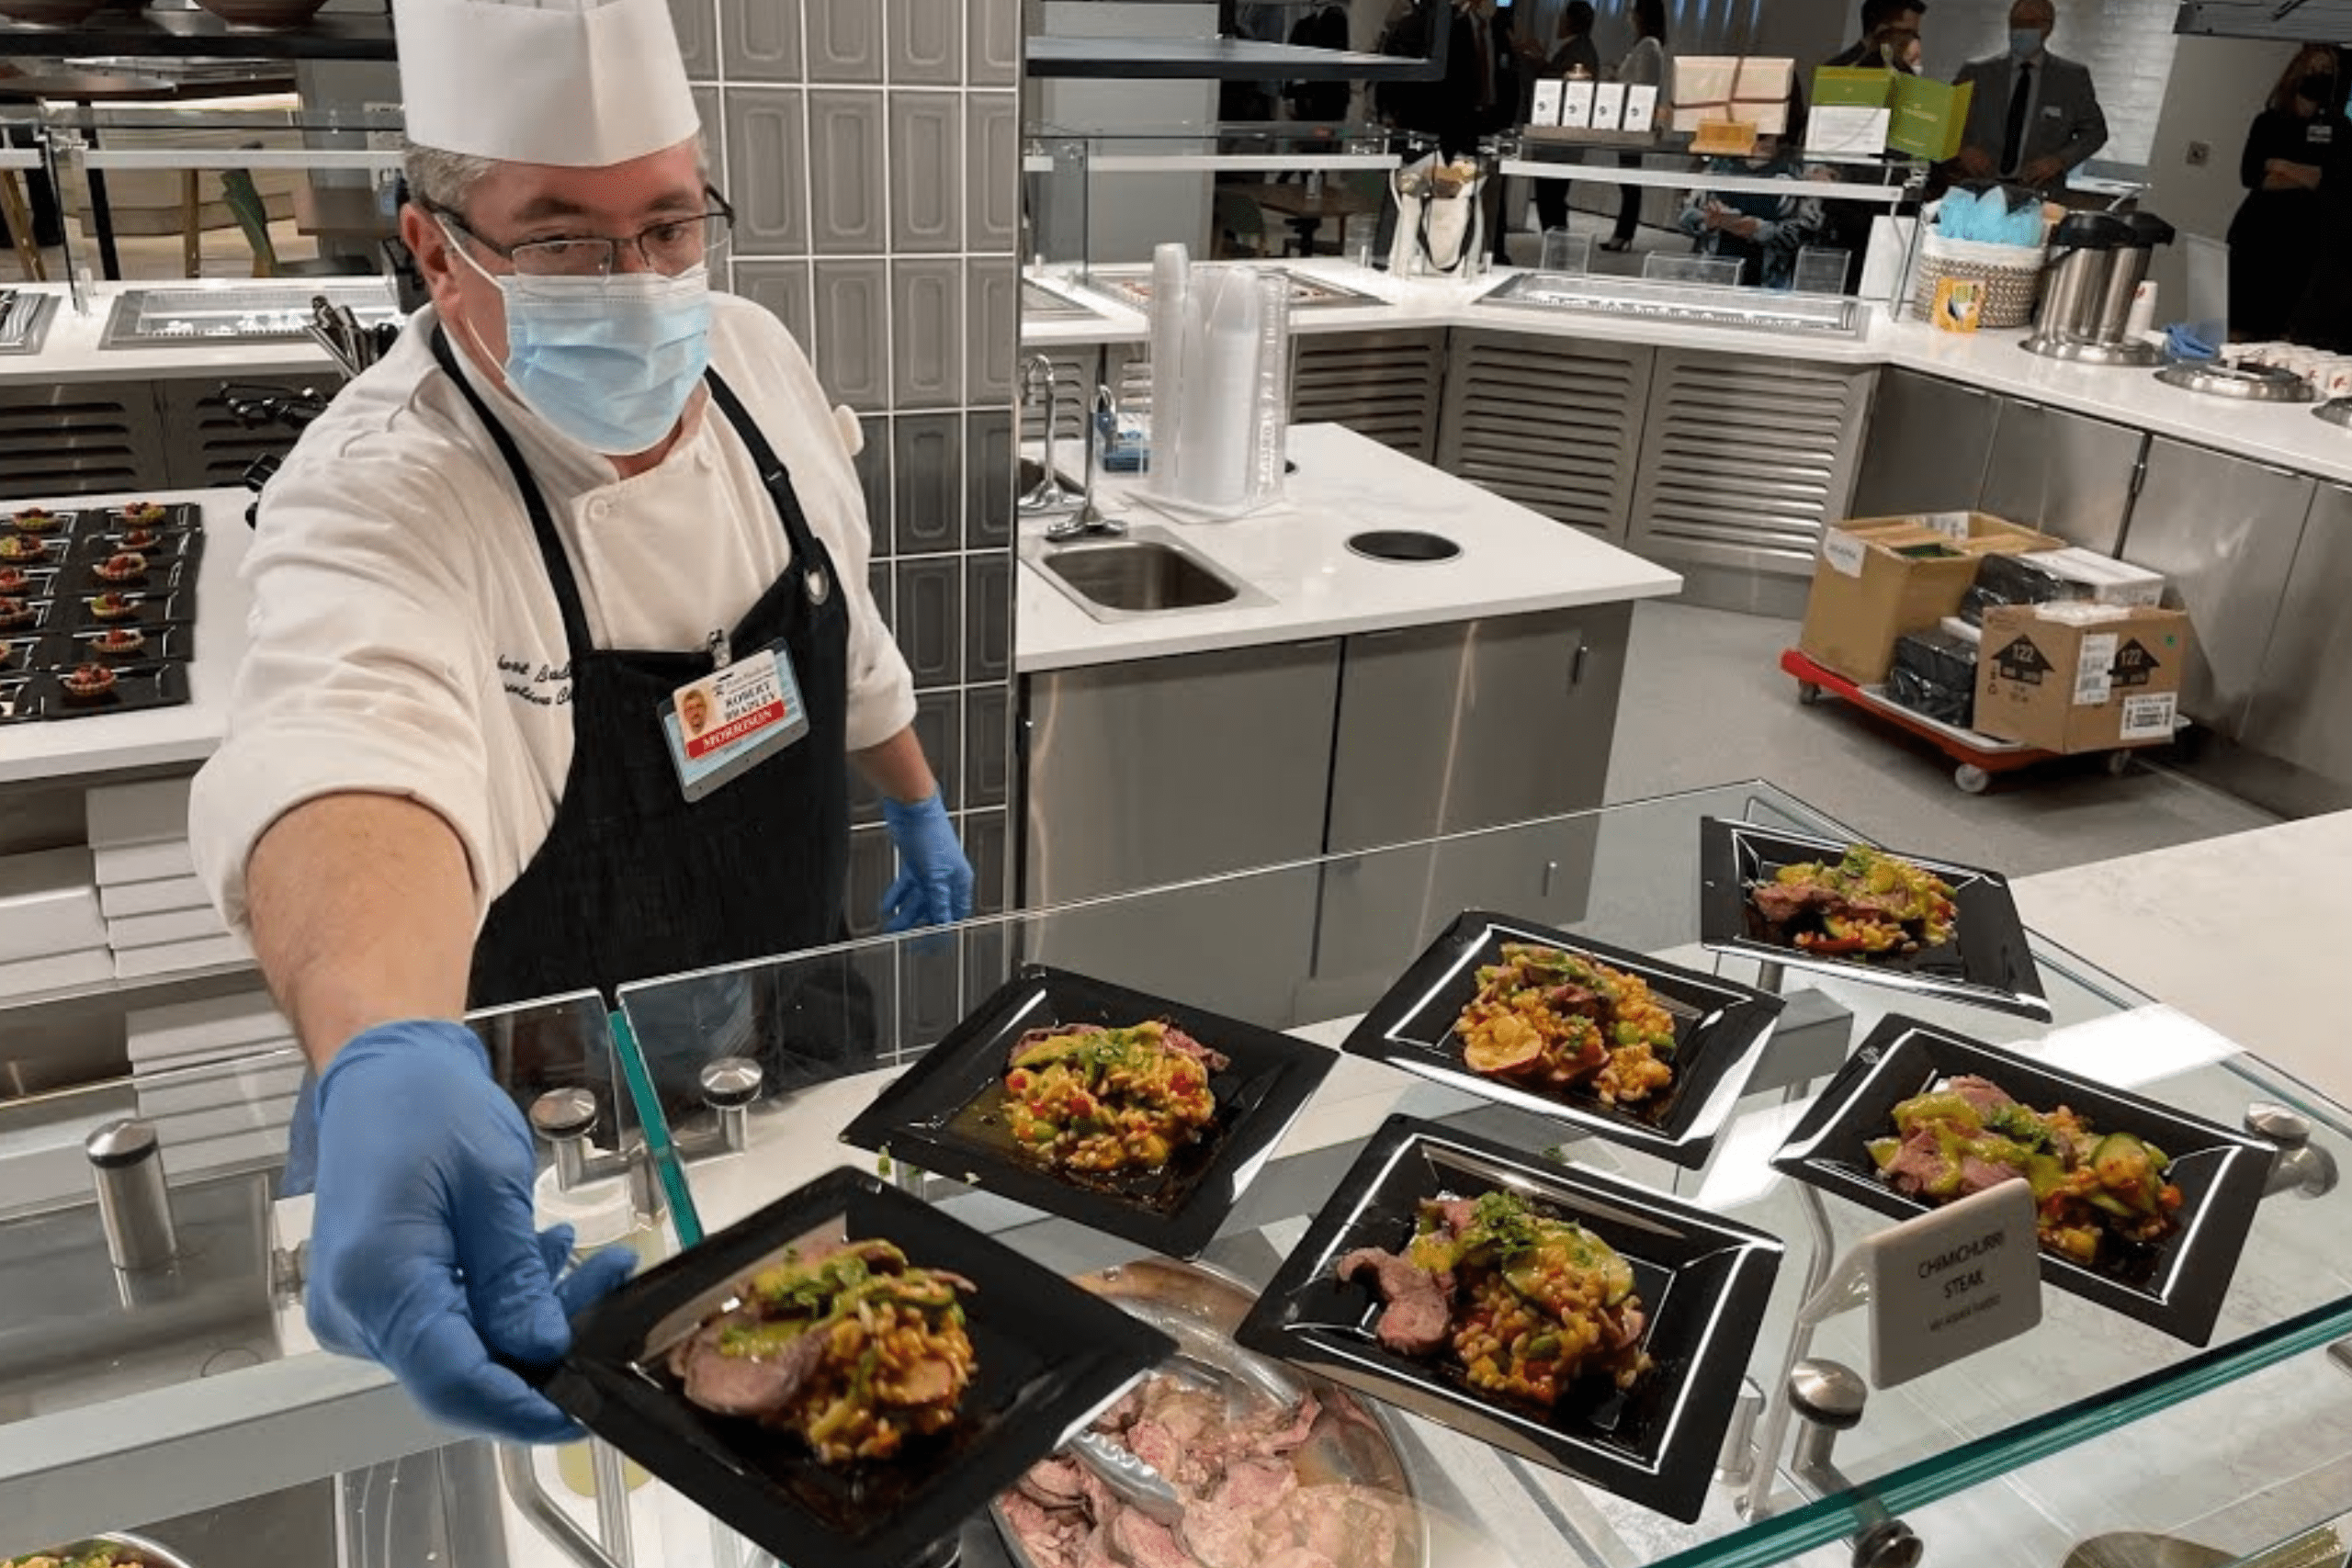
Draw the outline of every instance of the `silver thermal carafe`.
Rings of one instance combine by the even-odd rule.
[[[2037,331],[2025,345],[2029,351],[2050,357],[2107,365],[2154,365],[2161,355],[2154,346],[2129,339],[2127,329],[2133,296],[2149,271],[2154,247],[2173,240],[2173,228],[2152,215],[2080,211],[2061,220],[2052,241],[2053,258],[2040,309]]]

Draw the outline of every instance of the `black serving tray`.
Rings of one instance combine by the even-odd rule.
[[[1350,1033],[1343,1049],[1532,1113],[1570,1123],[1691,1169],[1703,1165],[1784,1004],[1780,997],[1503,915],[1474,910],[1460,915]],[[1673,1017],[1676,1036],[1675,1077],[1667,1093],[1639,1107],[1611,1106],[1581,1089],[1555,1096],[1478,1074],[1467,1066],[1455,1021],[1477,991],[1477,969],[1498,961],[1504,943],[1527,943],[1561,949],[1637,976]]]
[[[151,634],[167,627],[192,625],[196,618],[196,596],[191,588],[181,592],[159,592],[132,588],[121,590],[137,600],[137,613],[128,620],[102,621],[94,615],[90,606],[99,589],[62,598],[56,602],[62,615],[51,625],[62,620],[64,630],[100,630],[114,626],[135,626]]]
[[[44,673],[33,676],[32,686],[40,694],[43,716],[53,721],[181,705],[191,700],[185,667],[177,663],[152,663],[114,666],[118,681],[112,691],[94,702],[79,702],[67,699],[59,673]]]
[[[1957,911],[1953,942],[1909,954],[1856,956],[1815,954],[1779,936],[1754,908],[1747,889],[1789,864],[1840,859],[1853,843],[1708,817],[1702,824],[1702,941],[1712,951],[1743,953],[1770,963],[1833,974],[2047,1021],[2053,1018],[2008,883],[1997,873],[1895,851],[1886,851],[1940,877],[1952,887]]]
[[[137,627],[145,633],[145,645],[136,656],[118,657],[99,653],[91,645],[92,640],[112,626],[85,626],[78,631],[48,635],[34,644],[29,663],[16,668],[55,671],[70,670],[85,663],[96,662],[122,671],[162,662],[184,663],[193,656],[193,637],[191,628],[171,626],[159,630]]]
[[[842,1167],[633,1280],[573,1320],[573,1345],[558,1367],[530,1374],[553,1402],[687,1497],[784,1562],[842,1568],[899,1568],[922,1557],[1118,1395],[1134,1380],[1176,1349],[1169,1337],[994,1240],[865,1174]],[[944,1434],[909,1444],[896,1460],[836,1470],[819,1464],[797,1438],[691,1405],[666,1366],[668,1350],[733,1298],[741,1281],[797,1243],[844,1236],[892,1240],[918,1265],[959,1272],[978,1288],[964,1303],[978,1364],[957,1423]]]
[[[2277,1152],[2273,1145],[2141,1097],[1910,1019],[1890,1015],[1834,1076],[1770,1163],[1783,1173],[1902,1221],[1934,1206],[1900,1192],[1879,1178],[1865,1145],[1893,1132],[1893,1107],[1946,1078],[1971,1073],[1987,1078],[2021,1102],[2044,1111],[2069,1105],[2098,1131],[2129,1133],[2158,1146],[2175,1161],[2169,1177],[2184,1195],[2177,1230],[2163,1243],[2088,1268],[2045,1249],[2040,1257],[2042,1278],[2051,1285],[2127,1315],[2195,1346],[2209,1343]]]
[[[1337,1059],[1334,1052],[1262,1028],[1066,971],[1032,964],[1020,970],[852,1122],[842,1140],[957,1179],[1176,1258],[1189,1258],[1205,1247]],[[1015,1043],[1033,1028],[1085,1024],[1123,1027],[1155,1019],[1169,1021],[1231,1060],[1228,1067],[1210,1079],[1219,1107],[1211,1135],[1181,1151],[1166,1168],[1147,1176],[1095,1179],[1055,1171],[1017,1150],[997,1113],[1002,1103],[1001,1079]]]
[[[1553,1164],[1498,1144],[1405,1117],[1393,1117],[1376,1132],[1236,1334],[1242,1346],[1285,1359],[1459,1432],[1688,1523],[1701,1513],[1784,1247],[1777,1239],[1648,1189],[1572,1165]],[[1548,1415],[1475,1391],[1442,1353],[1409,1359],[1380,1345],[1372,1330],[1382,1303],[1368,1284],[1339,1281],[1335,1260],[1361,1246],[1399,1250],[1412,1236],[1419,1200],[1444,1195],[1473,1197],[1505,1188],[1584,1225],[1628,1258],[1648,1318],[1643,1341],[1657,1364],[1628,1392],[1600,1382],[1578,1390]]]

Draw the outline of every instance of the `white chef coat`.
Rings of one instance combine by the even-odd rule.
[[[522,501],[492,442],[429,350],[430,310],[310,428],[265,493],[245,573],[254,595],[249,651],[238,675],[226,743],[195,781],[190,828],[198,867],[232,929],[246,929],[245,865],[255,842],[285,812],[329,794],[374,793],[414,798],[448,821],[469,854],[480,916],[524,871],[550,830],[572,756],[568,649],[560,612]],[[609,461],[552,428],[481,373],[453,333],[457,358],[515,437],[570,555],[596,646],[628,649],[694,650],[736,622],[790,563],[791,547],[748,451],[702,392],[688,410],[686,433],[656,469],[619,481]],[[911,678],[869,591],[870,531],[853,457],[862,445],[854,414],[831,407],[806,355],[774,315],[748,301],[716,296],[711,359],[789,469],[801,503],[849,598],[847,744],[854,751],[888,740],[915,717]]]

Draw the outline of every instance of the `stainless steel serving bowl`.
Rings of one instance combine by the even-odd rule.
[[[119,1561],[141,1568],[195,1568],[186,1559],[157,1543],[130,1534],[110,1533],[90,1537],[76,1542],[0,1558],[0,1568],[12,1568],[17,1562],[46,1556],[67,1561],[109,1548]]]

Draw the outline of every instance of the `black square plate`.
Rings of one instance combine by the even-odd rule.
[[[74,558],[86,564],[102,561],[116,553],[134,549],[157,566],[194,559],[201,554],[205,536],[200,532],[178,527],[158,527],[156,543],[141,547],[126,545],[124,533],[112,527],[102,529],[87,524],[74,540]]]
[[[49,597],[10,596],[23,598],[23,603],[31,612],[31,619],[24,625],[0,630],[0,636],[13,640],[43,636],[65,626],[72,619],[71,601]],[[47,575],[53,580],[54,573]]]
[[[130,664],[116,669],[117,683],[110,692],[92,702],[74,701],[65,695],[59,674],[46,673],[34,677],[30,687],[39,693],[45,718],[60,720],[174,706],[188,702],[190,696],[185,667],[175,663]]]
[[[1702,1166],[1783,1006],[1781,998],[1502,915],[1470,910],[1459,916],[1351,1032],[1343,1049],[1539,1115],[1568,1122],[1691,1169]],[[1456,1021],[1477,991],[1479,967],[1499,962],[1504,943],[1528,943],[1562,949],[1637,976],[1672,1016],[1675,1030],[1674,1078],[1667,1092],[1638,1107],[1611,1106],[1581,1089],[1554,1096],[1476,1073],[1466,1066]]]
[[[92,608],[97,589],[56,601],[67,629],[98,629],[116,625],[134,626],[152,633],[164,627],[193,624],[196,615],[196,597],[193,592],[162,592],[142,589],[122,590],[134,601],[135,612],[130,618],[109,621],[98,618]]]
[[[1702,824],[1701,938],[1710,950],[1742,953],[1766,962],[1834,974],[2048,1021],[2052,1016],[2007,880],[1996,873],[1894,851],[1886,851],[1939,877],[1951,886],[1957,909],[1953,942],[1911,953],[1865,957],[1814,954],[1779,935],[1754,907],[1747,889],[1791,864],[1840,859],[1852,843],[1709,817]]]
[[[51,512],[56,520],[56,526],[32,536],[53,540],[67,538],[102,513],[74,509],[51,507],[42,509]],[[30,508],[10,505],[0,505],[0,536],[22,533],[16,521],[18,515]]]
[[[201,508],[194,502],[163,503],[164,517],[159,521],[151,520],[142,524],[131,522],[121,508],[96,509],[86,513],[79,525],[84,532],[97,531],[114,536],[134,526],[144,526],[164,532],[189,532],[200,530]]]
[[[39,536],[16,535],[0,526],[0,539],[19,539],[32,541],[40,546],[39,556],[20,558],[12,556],[0,556],[0,567],[12,566],[28,571],[60,568],[65,565],[70,556],[70,535],[62,532]]]
[[[869,1176],[842,1167],[638,1277],[575,1318],[571,1348],[556,1369],[533,1375],[551,1400],[671,1486],[784,1562],[842,1568],[900,1568],[923,1555],[1175,1348],[1170,1338],[1004,1246]],[[669,1349],[733,1298],[742,1280],[797,1244],[844,1237],[889,1239],[918,1265],[960,1272],[978,1288],[964,1303],[978,1364],[957,1423],[942,1435],[910,1443],[896,1460],[836,1470],[818,1463],[798,1438],[693,1406],[666,1366]]]
[[[42,716],[41,694],[30,677],[0,675],[0,725],[18,723],[38,719]]]
[[[854,1120],[841,1136],[854,1146],[881,1152],[1176,1258],[1189,1258],[1206,1246],[1337,1059],[1334,1052],[1247,1023],[1051,967],[1030,965],[1019,971]],[[1166,1168],[1146,1176],[1096,1179],[1053,1171],[1015,1148],[1002,1116],[1002,1077],[1016,1042],[1034,1028],[1084,1024],[1125,1027],[1163,1019],[1230,1059],[1228,1068],[1210,1078],[1218,1111],[1210,1135],[1180,1151]]]
[[[186,662],[192,656],[193,630],[185,626],[168,626],[159,630],[141,628],[146,641],[135,656],[114,658],[97,652],[92,645],[106,628],[85,627],[78,631],[46,636],[32,649],[27,669],[58,671],[69,670],[85,663],[97,662],[122,670],[167,661]]]
[[[2275,1145],[2143,1098],[1906,1018],[1890,1015],[1830,1081],[1770,1163],[1783,1173],[1902,1221],[1932,1206],[1882,1181],[1865,1147],[1870,1140],[1891,1134],[1893,1108],[1946,1078],[1971,1073],[1986,1078],[2026,1105],[2046,1111],[2068,1105],[2098,1131],[2130,1133],[2162,1149],[2174,1161],[2169,1178],[2183,1192],[2178,1228],[2163,1243],[2090,1268],[2044,1249],[2040,1259],[2046,1283],[2128,1315],[2195,1346],[2209,1343],[2276,1154]]]
[[[76,598],[113,589],[153,598],[171,595],[195,586],[197,558],[159,550],[141,553],[148,564],[140,578],[125,582],[108,581],[98,575],[97,569],[106,557],[80,557],[64,575],[61,592]]]
[[[1553,1164],[1486,1140],[1406,1117],[1392,1117],[1375,1134],[1236,1334],[1244,1347],[1283,1359],[1476,1438],[1689,1523],[1701,1513],[1784,1247],[1770,1235],[1718,1218],[1665,1194],[1571,1165]],[[1628,1392],[1602,1384],[1577,1392],[1547,1416],[1476,1391],[1441,1356],[1411,1359],[1383,1347],[1373,1333],[1381,1302],[1368,1285],[1338,1280],[1335,1261],[1358,1247],[1398,1250],[1412,1237],[1420,1200],[1443,1195],[1473,1197],[1505,1189],[1586,1226],[1630,1261],[1648,1319],[1643,1340],[1656,1365]]]

